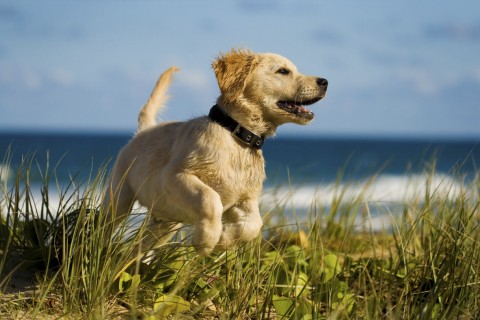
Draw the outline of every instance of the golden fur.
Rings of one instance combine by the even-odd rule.
[[[264,162],[261,150],[253,149],[235,139],[229,131],[206,116],[183,122],[170,122],[155,124],[155,114],[162,109],[166,98],[166,91],[177,68],[173,66],[161,75],[149,100],[139,113],[137,134],[119,153],[112,175],[111,182],[105,196],[104,207],[116,223],[124,219],[129,212],[135,199],[151,213],[150,237],[147,241],[148,245],[164,242],[169,238],[168,226],[171,222],[192,224],[194,228],[192,242],[198,254],[207,255],[215,249],[223,250],[235,247],[238,243],[252,240],[259,234],[262,224],[258,203],[265,177]],[[227,114],[249,130],[265,137],[273,135],[278,126],[287,122],[306,124],[313,118],[313,113],[300,105],[314,103],[325,95],[327,84],[325,79],[301,75],[290,61],[276,54],[258,54],[244,50],[232,50],[219,56],[212,64],[221,93],[216,104]]]

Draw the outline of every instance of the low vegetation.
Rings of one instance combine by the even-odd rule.
[[[464,188],[453,197],[431,191],[428,177],[425,182],[427,192],[414,201],[396,205],[397,212],[381,203],[366,203],[361,194],[355,199],[343,199],[341,185],[330,206],[322,207],[312,202],[310,210],[299,219],[287,201],[263,210],[266,222],[262,236],[234,251],[219,253],[207,258],[199,257],[189,245],[189,228],[180,230],[171,242],[159,248],[138,248],[144,230],[141,209],[110,238],[105,231],[109,223],[97,208],[104,185],[106,169],[93,173],[92,178],[80,183],[73,178],[68,186],[58,186],[51,168],[39,169],[44,181],[39,191],[33,189],[29,176],[35,163],[32,159],[21,165],[9,180],[2,183],[0,194],[0,318],[11,319],[325,319],[473,319],[480,314],[480,216],[479,202],[480,175],[464,183]],[[382,231],[371,229],[368,222],[373,209],[391,217],[391,224]],[[143,251],[149,251],[149,258],[139,261]],[[58,201],[52,202],[52,193]]]

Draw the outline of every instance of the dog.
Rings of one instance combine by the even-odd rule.
[[[165,122],[157,124],[155,118],[158,112],[162,110],[167,99],[167,90],[178,67],[171,67],[161,75],[149,99],[139,112],[137,133],[119,153],[104,197],[103,208],[108,211],[109,218],[117,225],[130,213],[133,202],[137,201],[148,209],[151,222],[148,228],[149,245],[165,243],[171,236],[171,232],[184,223],[193,225],[192,244],[199,255],[208,256],[215,250],[228,250],[256,238],[260,232],[263,224],[259,209],[259,200],[266,175],[261,146],[266,138],[274,135],[278,126],[286,123],[307,124],[315,117],[306,107],[325,97],[328,84],[327,79],[302,75],[291,61],[279,55],[270,53],[255,53],[249,50],[233,49],[219,55],[212,64],[220,91],[217,102],[208,115],[183,122]]]

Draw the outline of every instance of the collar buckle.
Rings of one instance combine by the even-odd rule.
[[[231,132],[232,136],[236,139],[241,143],[253,149],[261,149],[264,142],[264,137],[260,136],[240,125],[240,124],[225,113],[215,104],[210,110],[208,117],[213,121],[219,124]]]
[[[264,140],[260,137],[238,124],[235,128],[231,133],[233,137],[252,148],[259,149],[262,147]]]

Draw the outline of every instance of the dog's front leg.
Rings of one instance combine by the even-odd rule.
[[[224,213],[224,219],[225,221],[222,234],[216,249],[223,250],[234,249],[239,243],[251,241],[256,238],[260,232],[263,222],[259,211],[258,200],[250,200],[241,203],[231,208]]]
[[[221,200],[220,195],[194,175],[185,173],[177,173],[167,177],[166,189],[172,203],[189,213],[189,217],[178,217],[182,220],[187,221],[193,221],[194,225],[194,230],[192,242],[198,254],[206,256],[210,254],[217,244],[222,233],[222,220],[223,206]]]

